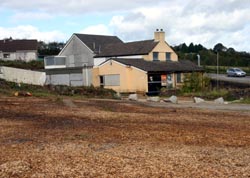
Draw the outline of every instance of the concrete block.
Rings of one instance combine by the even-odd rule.
[[[195,103],[201,103],[205,102],[205,100],[201,98],[197,97],[195,97],[193,98],[194,102]]]
[[[170,98],[166,99],[164,99],[164,102],[170,102],[176,104],[178,103],[178,100],[177,96],[172,95]]]
[[[128,97],[128,99],[134,101],[138,101],[138,97],[137,94],[130,94]]]
[[[217,104],[224,104],[224,100],[223,97],[221,97],[216,99],[213,101]]]

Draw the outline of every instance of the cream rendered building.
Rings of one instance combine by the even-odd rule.
[[[100,54],[96,55],[95,60],[104,61],[99,65],[94,67],[92,71],[93,76],[92,81],[94,86],[99,87],[110,88],[118,92],[140,92],[150,94],[160,93],[159,92],[163,87],[172,88],[176,88],[181,86],[183,82],[183,77],[185,73],[197,72],[201,72],[204,70],[191,62],[184,60],[179,61],[177,55],[165,40],[165,32],[162,30],[157,30],[154,34],[154,39],[150,40],[140,41],[106,46]]]

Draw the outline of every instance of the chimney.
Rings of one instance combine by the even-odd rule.
[[[160,29],[156,29],[156,31],[154,33],[154,40],[160,42],[165,42],[165,31],[164,33],[163,29],[158,30]]]

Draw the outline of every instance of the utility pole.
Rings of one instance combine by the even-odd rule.
[[[200,68],[200,56],[201,55],[197,54],[198,65]]]
[[[218,82],[219,68],[219,52],[217,50],[217,73],[216,77],[217,75],[216,79],[217,77],[217,82],[216,87],[217,85],[217,91],[218,89]]]

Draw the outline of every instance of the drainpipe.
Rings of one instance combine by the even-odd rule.
[[[88,74],[87,65],[86,64],[84,65],[85,67],[86,80],[86,86],[90,85],[89,84],[88,78]]]

